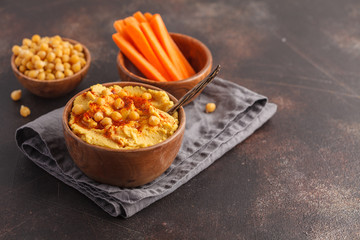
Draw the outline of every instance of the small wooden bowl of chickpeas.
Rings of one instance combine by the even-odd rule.
[[[82,44],[74,40],[66,38],[62,38],[58,35],[53,37],[41,37],[36,34],[30,39],[24,38],[22,42],[22,46],[14,45],[12,49],[13,54],[11,58],[11,64],[14,74],[22,85],[29,91],[38,96],[48,98],[55,98],[66,94],[78,86],[86,74],[90,66],[91,58],[89,50]]]

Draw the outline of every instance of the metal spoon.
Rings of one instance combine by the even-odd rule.
[[[170,115],[171,115],[187,102],[190,99],[203,89],[207,86],[206,85],[210,83],[215,77],[219,72],[221,67],[222,66],[218,65],[217,66],[212,73],[208,75],[205,79],[201,81],[193,88],[184,95],[171,109],[166,112]]]

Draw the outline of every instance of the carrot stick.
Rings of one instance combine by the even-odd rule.
[[[195,74],[195,72],[193,68],[185,57],[181,51],[178,47],[174,40],[170,36],[172,44],[175,49],[178,56],[178,58],[180,58],[185,67],[188,74],[188,78],[189,77]]]
[[[179,68],[183,78],[191,77],[191,73],[186,69],[184,61],[185,57],[183,60],[180,56],[180,52],[182,54],[179,49],[175,47],[163,21],[160,15],[159,14],[155,14],[152,19],[150,23],[153,30],[172,61],[174,65],[178,68]]]
[[[127,25],[124,30],[126,31],[131,38],[135,44],[135,45],[141,54],[142,53],[145,58],[158,70],[165,79],[171,80],[171,79],[167,72],[155,54],[144,34],[140,28],[141,27],[137,26],[131,22],[132,23],[127,23]]]
[[[137,11],[137,12],[133,14],[133,16],[139,23],[143,22],[147,22],[147,20],[143,14],[139,11]]]
[[[123,20],[118,20],[116,21],[115,21],[113,25],[116,31],[121,34],[124,38],[132,44],[133,44],[133,43],[129,35],[125,32],[124,27],[125,29],[125,24]]]
[[[167,80],[148,62],[131,44],[127,41],[125,39],[121,34],[117,33],[116,33],[112,35],[113,40],[120,49],[124,54],[146,77],[152,80],[165,82]]]
[[[148,12],[147,12],[145,13],[144,14],[145,19],[146,18],[148,22],[150,22],[152,18],[152,14]]]
[[[125,18],[124,21],[126,25],[132,24],[136,26],[139,26],[139,22],[132,16]]]
[[[160,43],[151,28],[150,24],[146,22],[141,22],[140,27],[147,39],[150,45],[158,58],[163,65],[167,72],[170,76],[172,81],[174,81],[182,79],[182,77],[178,70],[177,70]]]

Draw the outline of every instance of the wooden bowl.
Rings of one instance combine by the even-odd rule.
[[[186,58],[194,69],[196,74],[186,79],[181,80],[177,81],[165,82],[160,82],[148,79],[144,77],[144,76],[120,51],[117,57],[117,63],[118,71],[120,76],[123,81],[131,81],[143,83],[153,85],[162,89],[168,92],[174,96],[179,99],[187,92],[195,86],[199,82],[202,80],[210,73],[212,65],[212,56],[210,51],[203,43],[196,39],[189,36],[177,33],[169,33],[178,46]],[[187,102],[188,104],[191,100]]]
[[[85,174],[89,177],[99,182],[124,187],[134,187],[146,184],[152,181],[162,174],[171,164],[175,158],[180,148],[185,130],[185,112],[183,108],[178,111],[179,115],[179,127],[169,138],[162,142],[152,146],[138,149],[112,149],[89,144],[73,133],[68,124],[69,117],[72,107],[74,99],[89,89],[86,89],[73,97],[65,106],[62,118],[63,131],[67,147],[71,156],[75,163],[81,170]],[[133,86],[142,86],[148,89],[162,90],[154,86],[132,82],[114,82],[103,84],[105,86],[118,85],[122,87],[130,85]],[[169,94],[170,99],[174,102],[178,102],[176,98]]]
[[[89,50],[82,44],[83,47],[86,61],[86,65],[78,72],[72,76],[61,79],[47,80],[40,80],[28,77],[18,70],[15,64],[15,57],[13,53],[11,60],[11,66],[14,73],[17,78],[22,85],[31,92],[36,95],[42,97],[49,98],[53,98],[58,97],[64,95],[72,90],[78,86],[84,77],[87,73],[90,66],[91,56]],[[76,44],[80,43],[72,39],[62,38],[64,41],[68,41],[72,44]]]

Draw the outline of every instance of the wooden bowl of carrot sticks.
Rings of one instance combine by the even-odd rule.
[[[180,98],[202,80],[210,73],[212,65],[212,56],[210,51],[203,43],[196,39],[186,35],[177,33],[169,33],[160,15],[147,13],[136,12],[133,16],[115,21],[114,26],[117,32],[112,36],[115,43],[119,47],[120,51],[117,57],[117,65],[120,77],[124,81],[134,81],[153,85],[169,92],[178,99]]]

